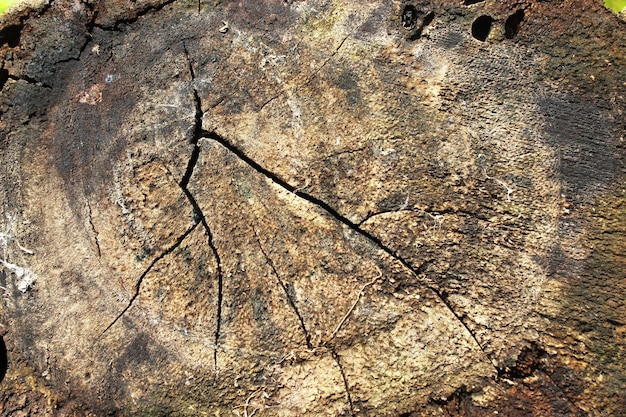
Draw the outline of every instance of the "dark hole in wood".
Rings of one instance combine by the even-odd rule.
[[[482,2],[485,0],[464,0],[463,4],[466,5],[470,5]]]
[[[515,37],[519,31],[519,27],[523,20],[525,15],[523,10],[521,9],[516,11],[516,12],[509,16],[505,22],[505,38],[511,39]]]
[[[408,37],[409,40],[415,40],[420,38],[425,27],[429,25],[434,19],[434,12],[430,12],[425,15],[421,12],[416,24],[414,28],[411,32]]]
[[[481,41],[485,41],[490,33],[493,20],[492,16],[484,15],[479,17],[473,22],[471,32],[472,30],[472,36],[476,39]]]
[[[9,71],[3,68],[1,69],[0,70],[0,91],[2,90],[9,77]]]
[[[412,30],[416,26],[418,18],[418,14],[416,8],[412,5],[407,5],[404,9],[402,15],[402,26],[408,30]]]
[[[8,368],[8,359],[6,346],[4,340],[2,336],[0,336],[0,383],[5,378],[6,372]]]
[[[19,44],[21,35],[21,31],[24,26],[18,25],[9,25],[0,31],[0,46],[7,44],[11,48],[15,47]]]

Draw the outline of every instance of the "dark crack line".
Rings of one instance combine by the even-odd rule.
[[[329,62],[334,58],[347,39],[352,35],[350,33],[344,37],[340,43],[330,55],[324,61],[319,67],[311,72],[306,79],[306,80],[299,84],[295,83],[297,84],[293,88],[297,89],[304,86],[308,85],[327,64]],[[260,113],[265,107],[284,94],[286,94],[289,88],[283,88],[277,93],[273,96],[268,99],[262,104],[258,108],[257,113]]]
[[[419,266],[415,267],[382,242],[382,240],[370,233],[364,230],[328,204],[320,199],[302,191],[293,186],[272,172],[262,166],[248,156],[243,151],[226,140],[215,132],[203,131],[203,137],[217,142],[231,152],[257,172],[266,177],[279,186],[301,198],[319,207],[336,220],[374,244],[394,259],[399,262],[409,271],[418,278],[430,263],[430,260],[426,261]],[[469,333],[475,342],[493,366],[493,362],[474,333],[460,317],[452,307],[439,289],[431,285],[424,283],[423,285],[434,293],[442,302],[446,307],[460,322]]]
[[[215,344],[214,357],[214,365],[216,374],[218,370],[217,361],[217,352],[218,352],[222,318],[223,290],[223,275],[221,258],[215,245],[213,235],[205,216],[192,193],[181,182],[180,186],[193,208],[194,216],[202,225],[205,231],[208,245],[216,260],[218,284],[217,308],[216,319]],[[190,157],[190,164],[192,161]]]
[[[477,338],[476,333],[472,330],[470,328],[462,316],[458,314],[449,301],[447,293],[443,292],[438,289],[433,287],[429,287],[438,297],[446,306],[448,310],[452,312],[452,313],[456,318],[464,327],[489,361],[498,374],[500,372],[498,368],[495,364],[491,357]]]
[[[57,61],[54,65],[76,61],[80,61],[84,52],[89,44],[93,41],[93,30],[96,25],[95,21],[96,21],[98,14],[94,4],[87,2],[81,2],[90,14],[90,16],[85,24],[85,40],[79,49],[78,55]]]
[[[92,210],[89,201],[87,201],[88,215],[88,220],[92,231],[94,235],[94,241],[96,246],[98,258],[101,258],[101,249],[99,244],[99,240],[98,238],[99,234],[97,231],[93,222],[92,215]]]
[[[345,372],[341,363],[340,358],[337,352],[333,348],[329,348],[330,352],[338,367],[344,384],[344,388],[346,395],[350,408],[351,416],[356,416],[354,406],[350,392],[349,386]]]
[[[258,113],[262,112],[264,108],[276,99],[281,96],[281,95],[286,93],[286,90],[282,90],[276,95],[267,100],[258,108],[257,113]]]
[[[184,192],[187,188],[187,187],[199,157],[200,151],[198,144],[199,139],[202,135],[202,121],[204,113],[203,113],[201,100],[195,85],[192,85],[195,110],[193,135],[191,143],[192,143],[194,147],[185,172],[180,182],[180,185]],[[185,42],[183,41],[183,49],[188,64],[188,68],[191,78],[191,82],[195,83],[195,73],[193,67]]]
[[[93,31],[95,27],[95,23],[98,15],[98,11],[96,10],[94,5],[86,1],[85,5],[91,14],[89,19],[85,26],[87,32],[85,42],[81,47],[79,53],[78,60],[80,60],[83,54],[87,47],[93,40]]]
[[[326,58],[322,64],[317,69],[312,72],[308,78],[301,86],[304,86],[309,84],[326,65],[334,58],[346,41],[351,35],[350,33],[343,38],[339,44],[331,54],[331,55]]]
[[[548,372],[544,369],[539,369],[539,372],[543,372],[543,373],[549,380],[560,392],[562,397],[574,410],[583,411],[579,406],[575,404],[574,400],[568,396],[563,388],[553,380],[552,376],[548,374]],[[528,387],[530,387],[526,384],[523,384]]]
[[[273,262],[264,249],[259,238],[258,234],[254,228],[253,228],[256,238],[258,244],[261,251],[277,280],[284,292],[288,302],[291,307],[296,315],[299,321],[305,337],[306,344],[309,350],[314,348],[311,342],[311,337],[307,329],[303,318],[297,307],[295,300],[291,296],[286,285],[281,279],[273,263]]]
[[[221,258],[215,245],[212,231],[200,206],[194,196],[189,189],[188,185],[198,161],[200,153],[200,149],[198,143],[203,134],[202,125],[202,121],[204,114],[200,97],[195,85],[193,85],[193,94],[195,106],[195,117],[192,143],[194,147],[190,156],[186,170],[179,184],[180,187],[191,205],[193,209],[195,220],[202,224],[206,234],[208,245],[215,257],[217,270],[218,286],[215,339],[214,362],[215,372],[218,372],[218,356],[219,341],[221,330],[223,295],[223,275]],[[187,61],[192,84],[195,82],[195,74],[191,60],[188,51],[183,41],[183,48]]]
[[[135,15],[131,17],[123,19],[119,19],[114,22],[112,26],[95,24],[93,25],[105,31],[121,31],[120,26],[126,24],[131,24],[137,22],[139,18],[146,15],[150,13],[158,12],[167,6],[173,3],[178,0],[168,0],[156,5],[149,5],[137,11]]]
[[[48,89],[52,89],[52,86],[49,85],[45,83],[32,78],[26,75],[18,76],[8,73],[6,76],[7,78],[12,80],[17,81],[21,80],[34,85]]]
[[[176,242],[166,249],[152,261],[146,269],[140,276],[134,286],[134,293],[126,306],[106,328],[101,332],[100,336],[104,335],[111,327],[116,324],[119,320],[131,307],[139,295],[142,282],[147,275],[158,262],[178,248],[190,233],[196,228],[199,223],[197,222],[192,226],[176,240]]]

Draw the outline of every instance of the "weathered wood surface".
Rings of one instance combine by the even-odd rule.
[[[625,202],[624,144],[626,75],[626,25],[598,2],[462,1],[182,1],[60,1],[3,17],[0,110],[2,299],[0,321],[10,360],[0,395],[0,415],[212,415],[269,416],[572,415],[620,415],[626,409]]]

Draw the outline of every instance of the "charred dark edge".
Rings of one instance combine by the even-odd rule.
[[[94,22],[94,26],[106,31],[120,31],[120,26],[126,24],[131,24],[137,22],[139,18],[146,15],[150,13],[158,12],[167,6],[177,1],[178,0],[168,0],[156,5],[149,5],[137,11],[133,16],[126,18],[119,19],[114,21],[112,25],[100,25]]]
[[[264,249],[257,234],[257,241],[260,249],[265,258],[267,263],[270,267],[276,277],[279,284],[283,290],[285,294],[287,300],[297,317],[299,321],[305,337],[306,344],[309,349],[313,349],[313,346],[311,342],[311,337],[307,329],[303,318],[296,305],[295,300],[291,297],[287,288],[285,284],[281,279],[271,259],[267,254]]]
[[[26,75],[16,76],[12,74],[7,71],[6,78],[14,81],[18,81],[20,80],[24,81],[29,84],[31,84],[42,87],[48,89],[52,89],[52,86],[40,81]]]

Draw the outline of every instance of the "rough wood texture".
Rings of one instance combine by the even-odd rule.
[[[92,3],[60,0],[5,17],[0,35],[0,101],[2,301],[0,315],[10,363],[0,396],[0,415],[443,416],[551,416],[620,415],[626,408],[626,362],[625,247],[626,219],[625,160],[626,24],[595,1],[278,1],[104,1]]]

